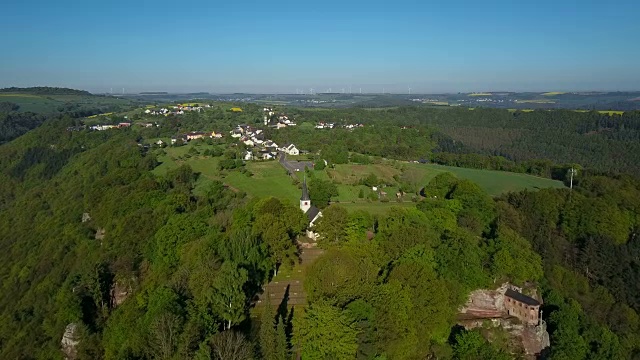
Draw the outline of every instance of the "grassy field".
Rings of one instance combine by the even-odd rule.
[[[609,116],[614,115],[623,115],[624,113],[624,111],[614,111],[600,110],[602,111],[598,111],[598,113],[603,114],[608,114]],[[574,110],[577,112],[588,112],[591,110]]]
[[[461,179],[467,179],[476,183],[488,193],[493,196],[512,191],[520,191],[526,189],[534,190],[544,188],[563,188],[564,184],[560,181],[523,174],[489,170],[483,170],[445,166],[433,164],[408,164],[407,166],[424,172],[423,183],[426,183],[440,173],[449,172]]]
[[[423,103],[427,105],[447,106],[450,104],[448,102],[444,101],[427,101]]]
[[[287,175],[285,170],[275,159],[274,161],[258,162],[250,162],[246,165],[248,170],[254,174],[250,177],[237,172],[230,172],[228,176],[223,179],[223,181],[233,187],[246,192],[248,194],[258,197],[266,197],[273,196],[280,199],[285,200],[285,199],[297,204],[301,193],[297,186],[293,185],[293,180]]]
[[[339,205],[344,207],[350,212],[361,210],[368,212],[373,215],[384,215],[392,207],[415,207],[415,203],[408,201],[398,202],[394,200],[387,202],[354,202],[356,203],[348,202],[340,202]]]
[[[386,182],[394,183],[393,176],[409,170],[413,172],[413,178],[417,178],[419,184],[426,184],[437,175],[444,172],[449,172],[461,179],[467,179],[476,183],[486,191],[493,196],[512,191],[519,191],[525,189],[556,188],[564,187],[563,182],[523,174],[498,171],[473,169],[452,167],[433,164],[420,164],[412,163],[390,162],[386,164],[364,165],[347,164],[343,165],[337,165],[335,169],[328,170],[329,177],[343,185],[338,187],[340,193],[339,200],[346,201],[353,200],[353,193],[356,197],[359,190],[357,186],[348,186],[356,184],[358,180],[370,174],[374,174]],[[389,195],[395,194],[396,188],[391,187],[384,189]],[[347,186],[354,189],[348,193],[342,186]]]
[[[565,92],[546,92],[548,93],[544,93],[541,95],[546,96],[553,96],[565,94]]]
[[[351,185],[356,183],[361,179],[372,173],[382,180],[389,183],[394,181],[393,176],[401,174],[401,170],[398,169],[386,164],[359,165],[351,164],[342,164],[340,165],[336,165],[334,169],[327,169],[327,173],[329,178],[339,183]]]
[[[610,116],[615,115],[623,115],[624,111],[601,110],[600,110],[599,109],[598,113],[602,114],[606,114]],[[511,108],[513,109],[508,109],[508,111],[513,112],[517,111],[526,112],[532,112],[537,110],[531,109],[515,109]],[[572,111],[584,113],[592,110],[574,110]],[[552,111],[550,110],[546,109],[548,110],[546,111]]]
[[[526,103],[545,104],[555,104],[556,102],[552,100],[548,100],[542,99],[543,100],[537,99],[531,99],[529,100],[516,100],[516,102],[521,103]]]
[[[7,93],[5,94],[0,94],[0,101],[7,101],[18,104],[20,107],[20,111],[26,112],[27,111],[39,113],[47,113],[55,111],[56,108],[64,104],[64,102],[58,101],[50,97],[46,97],[37,95],[25,94],[17,94]]]
[[[300,191],[297,186],[293,185],[293,180],[287,175],[285,170],[277,161],[253,162],[247,162],[246,167],[252,176],[235,171],[220,172],[217,167],[219,158],[196,155],[189,156],[189,150],[195,146],[201,153],[206,150],[212,148],[217,145],[201,144],[197,146],[193,142],[185,146],[164,148],[166,155],[158,157],[161,164],[152,171],[158,175],[164,175],[167,171],[174,169],[183,164],[188,164],[195,171],[200,173],[200,178],[196,184],[195,193],[201,193],[210,181],[217,180],[221,181],[235,190],[245,192],[251,196],[258,197],[264,197],[273,196],[296,204],[300,196]]]
[[[472,93],[468,94],[468,96],[491,96],[494,94],[490,93]]]

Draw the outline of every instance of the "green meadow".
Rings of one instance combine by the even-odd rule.
[[[157,158],[162,163],[152,171],[158,175],[164,175],[168,171],[187,163],[192,169],[201,174],[195,188],[196,193],[204,190],[209,182],[215,180],[221,181],[235,191],[242,191],[254,197],[266,197],[271,196],[297,203],[300,196],[300,191],[291,178],[287,175],[286,171],[276,160],[264,161],[248,161],[245,166],[249,173],[245,174],[238,171],[219,171],[217,165],[220,158],[200,155],[190,155],[189,150],[195,146],[200,153],[217,145],[197,144],[193,142],[187,145],[179,147],[168,147],[164,149],[167,155],[162,155]]]
[[[374,174],[380,179],[391,184],[395,183],[394,176],[399,176],[405,173],[410,173],[410,177],[419,184],[426,184],[437,175],[444,172],[449,172],[461,179],[467,179],[476,183],[493,197],[508,192],[528,189],[533,190],[543,188],[560,188],[565,186],[560,181],[523,174],[490,170],[485,170],[455,167],[432,164],[423,164],[389,161],[387,164],[357,165],[350,164],[336,165],[334,169],[327,169],[328,177],[338,183],[355,187],[359,180],[370,174]],[[394,194],[397,188],[391,187],[385,190],[389,195]],[[356,190],[356,194],[360,191]]]

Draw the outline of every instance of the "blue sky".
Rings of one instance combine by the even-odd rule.
[[[3,45],[0,58],[0,87],[46,85],[80,88],[96,92],[113,91],[127,91],[294,92],[299,89],[322,91],[348,89],[366,92],[407,92],[408,86],[415,92],[586,90],[640,90],[640,1],[625,0],[595,1],[586,0],[524,1],[347,1],[298,2],[282,1],[195,1],[189,2],[141,1],[10,0],[0,13],[0,40]]]

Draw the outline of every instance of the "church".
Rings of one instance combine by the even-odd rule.
[[[306,175],[302,185],[302,195],[300,201],[300,208],[307,216],[309,223],[306,234],[309,238],[313,240],[317,240],[318,234],[313,231],[313,227],[316,221],[322,216],[322,212],[316,207],[312,205],[309,195],[308,190],[306,183]]]

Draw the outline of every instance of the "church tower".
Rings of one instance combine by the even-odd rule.
[[[311,201],[309,196],[307,187],[306,182],[306,175],[305,175],[302,186],[302,195],[300,201],[300,208],[305,214],[310,209],[311,205]]]

